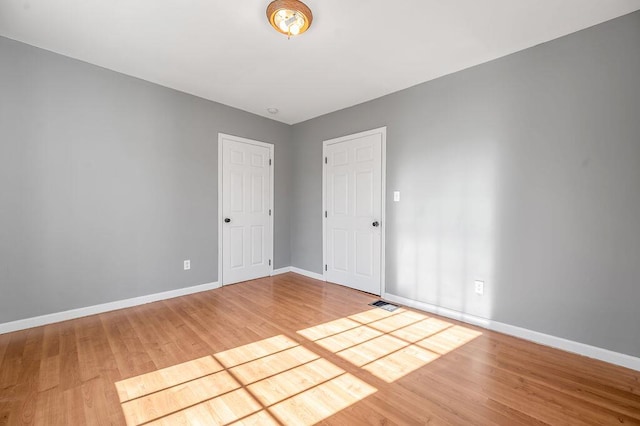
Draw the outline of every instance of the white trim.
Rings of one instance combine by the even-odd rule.
[[[326,282],[327,264],[327,257],[326,224],[325,211],[327,211],[326,190],[327,183],[326,182],[326,173],[327,175],[326,167],[325,158],[327,158],[327,141],[323,141],[323,145],[321,161],[322,177],[322,191],[321,195],[322,199],[321,221],[322,225],[322,281]]]
[[[291,272],[311,278],[325,282],[326,281],[323,274],[321,274],[309,271],[295,267],[291,266],[293,267],[290,267],[290,272]]]
[[[221,133],[218,133],[218,235],[217,233],[218,241],[218,281],[222,287],[223,283],[223,278],[222,280],[223,271],[222,267],[223,263],[223,240],[222,236],[223,228],[223,215],[222,202],[223,196],[222,192],[223,174],[223,167],[222,169],[223,161],[222,159],[223,155],[223,145],[222,140],[225,135]]]
[[[589,345],[515,326],[475,316],[435,305],[385,293],[383,299],[409,307],[436,314],[482,327],[488,329],[558,349],[596,359],[613,364],[640,371],[640,358]]]
[[[223,227],[223,196],[222,192],[223,186],[223,151],[222,142],[224,138],[230,139],[234,141],[264,147],[269,149],[271,165],[269,170],[270,178],[270,202],[271,214],[270,218],[271,234],[271,253],[268,255],[271,260],[270,271],[270,275],[273,276],[275,247],[274,219],[276,214],[274,198],[275,190],[275,182],[274,178],[276,161],[275,160],[275,146],[272,144],[222,133],[218,133],[218,280],[221,286],[223,285],[223,241],[222,237]]]
[[[283,268],[275,269],[271,272],[271,276],[273,276],[283,274],[290,272],[291,272],[291,267],[285,267]]]
[[[41,326],[49,324],[83,317],[120,309],[127,308],[144,304],[173,298],[200,292],[212,290],[220,287],[218,282],[205,284],[163,292],[91,306],[60,312],[14,321],[0,324],[0,334]]]
[[[322,162],[322,209],[321,213],[322,229],[323,255],[322,278],[316,278],[326,282],[326,276],[325,265],[327,264],[326,245],[326,226],[324,214],[326,210],[326,167],[325,160],[327,147],[333,144],[377,134],[381,134],[381,214],[380,221],[381,225],[380,284],[380,295],[384,294],[386,290],[386,255],[386,190],[386,134],[387,126],[377,128],[332,139],[323,141]]]
[[[381,290],[381,295],[386,293],[386,216],[387,197],[386,190],[386,126],[385,126],[375,130],[380,130],[382,138],[381,145],[382,152],[381,189],[381,221],[380,219],[381,227],[381,263],[380,268]]]

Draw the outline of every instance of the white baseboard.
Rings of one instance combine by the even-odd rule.
[[[640,358],[585,344],[550,335],[468,314],[434,305],[386,293],[382,297],[388,301],[398,303],[405,306],[429,312],[475,325],[488,329],[544,345],[596,359],[635,370],[640,371]]]
[[[607,362],[613,364],[640,371],[640,358],[538,332],[515,326],[479,317],[461,312],[391,294],[385,292],[382,296],[385,300],[457,320],[548,346]],[[220,287],[218,282],[211,283],[158,293],[76,309],[19,320],[0,324],[0,334],[21,330],[82,317],[144,304],[215,289]],[[292,272],[324,282],[324,275],[293,267],[285,267],[273,270],[271,276]]]
[[[316,273],[295,267],[290,267],[290,272],[296,273],[307,277],[323,281],[325,281],[324,276],[321,274]]]
[[[275,269],[271,272],[271,276],[279,275],[282,274],[286,273],[291,272],[291,267],[285,267],[283,268]]]
[[[31,328],[87,316],[120,309],[136,306],[148,303],[215,289],[220,287],[217,281],[212,283],[205,284],[148,295],[122,300],[86,307],[55,313],[14,321],[0,324],[0,334]]]

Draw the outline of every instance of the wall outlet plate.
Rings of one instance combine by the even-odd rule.
[[[474,283],[475,293],[478,295],[483,295],[484,291],[484,282],[479,280],[476,280]]]
[[[190,260],[184,260],[184,270],[190,270]]]

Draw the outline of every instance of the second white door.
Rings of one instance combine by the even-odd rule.
[[[382,290],[382,244],[383,172],[383,149],[386,128],[371,131],[327,141],[324,145],[324,214],[325,280],[347,286],[363,291],[380,295]]]
[[[221,134],[219,138],[221,149],[221,226],[222,230],[221,261],[221,285],[229,284],[271,275],[272,267],[271,262],[273,245],[272,208],[272,168],[271,164],[273,145]]]

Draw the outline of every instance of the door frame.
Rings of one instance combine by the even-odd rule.
[[[380,219],[381,227],[380,275],[380,294],[381,298],[386,292],[385,275],[385,257],[386,213],[386,134],[387,126],[381,127],[357,133],[323,141],[322,162],[322,208],[321,212],[322,228],[323,257],[322,268],[322,275],[325,282],[327,281],[327,272],[325,266],[327,263],[327,252],[326,221],[324,216],[327,206],[326,196],[327,174],[325,160],[327,148],[330,145],[358,138],[376,134],[381,134],[381,215]]]
[[[275,194],[274,179],[275,160],[274,153],[274,144],[259,141],[218,132],[218,137],[218,277],[219,287],[223,287],[223,234],[223,139],[230,139],[237,142],[268,148],[271,162],[269,170],[270,200],[269,199],[271,212],[269,223],[271,234],[271,244],[269,256],[271,260],[270,271],[270,276],[274,269],[275,236],[274,233],[274,220],[276,212],[274,204],[274,192]]]

